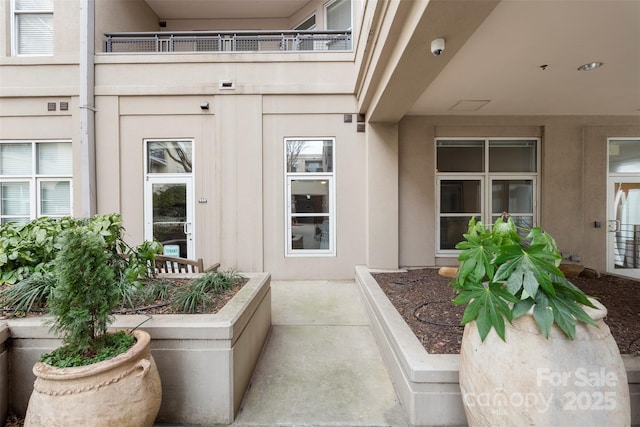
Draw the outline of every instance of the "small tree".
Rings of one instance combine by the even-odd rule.
[[[51,330],[62,334],[64,347],[79,354],[91,354],[97,352],[98,338],[106,333],[112,311],[118,303],[118,288],[113,269],[108,262],[109,258],[107,244],[102,236],[91,230],[86,226],[78,226],[63,232],[60,239],[61,248],[56,257],[54,272],[57,283],[48,303],[54,319]]]

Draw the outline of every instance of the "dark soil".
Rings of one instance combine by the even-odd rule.
[[[114,311],[114,314],[123,314],[127,315],[136,314],[146,314],[150,315],[159,314],[185,314],[175,303],[177,294],[182,289],[189,287],[191,283],[191,279],[178,278],[160,278],[158,279],[145,279],[147,286],[153,281],[162,283],[168,287],[166,294],[162,299],[135,301],[134,307],[121,307]],[[196,314],[212,314],[216,313],[225,306],[228,301],[240,290],[247,280],[242,280],[235,284],[233,288],[217,293],[209,292],[207,296],[206,304],[199,306]],[[46,315],[46,309],[43,307],[35,307],[30,313],[16,313],[10,308],[4,309],[0,309],[0,320],[14,316],[18,317]],[[4,284],[0,286],[0,291],[11,285]]]
[[[434,354],[459,354],[463,330],[460,324],[465,306],[455,306],[450,302],[454,299],[453,288],[447,284],[452,279],[438,275],[438,269],[427,268],[398,273],[382,273],[374,274],[375,279],[428,352]],[[580,276],[569,280],[588,295],[596,297],[607,308],[608,314],[605,321],[618,345],[620,353],[640,356],[640,282],[609,275],[599,275],[590,270],[585,270]]]

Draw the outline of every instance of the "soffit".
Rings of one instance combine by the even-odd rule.
[[[503,0],[452,58],[447,58],[447,50],[437,59],[449,61],[408,110],[406,114],[423,115],[629,115],[640,114],[640,1],[523,1]],[[474,111],[453,108],[462,101],[489,101]],[[596,70],[585,72],[576,71],[579,66],[594,61],[602,61],[604,66]],[[430,55],[429,46],[424,46],[424,55]],[[455,34],[448,35],[444,32],[442,36],[455,38]]]
[[[160,19],[192,19],[196,17],[200,19],[218,19],[287,18],[291,16],[310,2],[309,0],[145,0]]]

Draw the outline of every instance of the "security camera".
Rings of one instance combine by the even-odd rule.
[[[431,53],[436,56],[438,56],[444,51],[445,47],[445,39],[443,38],[438,38],[431,41]]]

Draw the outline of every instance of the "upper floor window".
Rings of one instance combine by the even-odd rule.
[[[298,30],[314,30],[316,27],[316,16],[317,15],[313,14],[298,25],[293,29]]]
[[[13,0],[13,10],[14,14],[13,29],[13,47],[15,55],[53,55],[53,40],[54,36],[53,25],[53,0]]]
[[[3,224],[8,222],[25,223],[40,216],[59,217],[72,215],[72,146],[70,141],[13,141],[0,143],[0,220]]]
[[[287,231],[286,255],[335,255],[335,205],[334,158],[334,139],[330,138],[316,139],[297,138],[285,140],[286,181],[287,191],[286,215]]]
[[[351,7],[351,0],[335,0],[335,1],[328,3],[325,10],[326,18],[326,30],[349,30],[352,28]]]
[[[325,8],[326,28],[328,30],[346,30],[351,31],[352,27],[352,9],[351,0],[336,0],[327,4]],[[350,38],[346,40],[340,39],[328,43],[327,48],[330,50],[346,50],[351,49],[351,40]]]

